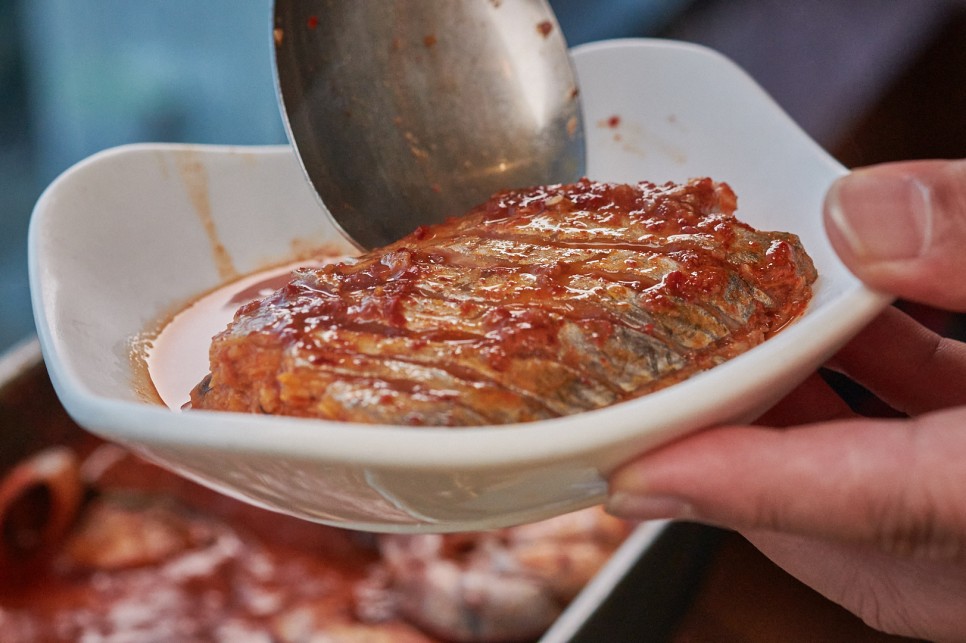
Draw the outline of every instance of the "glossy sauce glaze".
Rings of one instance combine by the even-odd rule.
[[[294,270],[304,267],[319,266],[325,263],[342,260],[344,256],[319,254],[318,258],[268,269],[234,280],[198,298],[163,324],[161,331],[149,340],[143,348],[143,365],[153,389],[164,404],[174,410],[180,410],[189,400],[190,390],[209,369],[208,350],[212,337],[225,329],[240,305],[267,296],[290,281]]]
[[[809,300],[816,270],[794,234],[758,231],[734,218],[737,198],[727,185],[701,178],[682,185],[580,183],[500,193],[463,217],[418,230],[400,241],[347,262],[297,272],[293,280],[272,295],[241,307],[229,329],[213,340],[211,374],[192,394],[192,407],[396,424],[437,425],[496,424],[546,419],[612,404],[660,389],[749,349],[801,314]]]

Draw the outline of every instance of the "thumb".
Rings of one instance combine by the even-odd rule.
[[[952,161],[918,161],[887,164],[858,169],[836,181],[830,189],[825,202],[825,225],[832,245],[852,272],[872,288],[907,299],[951,310],[966,311],[966,252],[966,160]]]

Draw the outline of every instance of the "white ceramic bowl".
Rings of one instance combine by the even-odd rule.
[[[739,195],[739,216],[756,227],[797,232],[820,270],[813,303],[800,320],[763,345],[708,372],[652,395],[595,412],[532,424],[452,430],[353,425],[313,420],[206,412],[179,413],[142,401],[129,353],[132,340],[195,297],[224,283],[228,277],[284,262],[300,249],[326,245],[349,249],[323,214],[290,149],[143,145],[110,149],[75,166],[54,182],[36,205],[29,236],[30,277],[39,337],[54,385],[66,408],[81,425],[106,438],[122,442],[170,468],[240,499],[323,523],[376,531],[445,531],[489,528],[544,518],[602,501],[607,473],[634,454],[711,424],[752,419],[790,390],[881,309],[888,299],[865,289],[837,260],[822,231],[820,213],[824,190],[844,170],[809,139],[741,70],[720,55],[702,48],[670,42],[633,40],[599,43],[574,50],[589,140],[589,177],[609,181],[680,180],[702,175],[729,182]]]

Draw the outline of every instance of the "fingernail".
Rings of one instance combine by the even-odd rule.
[[[693,516],[693,508],[687,503],[676,497],[642,495],[620,492],[616,492],[609,497],[606,506],[608,512],[619,517],[640,520],[671,518],[679,519]]]
[[[932,201],[929,189],[914,177],[898,173],[871,169],[856,171],[836,181],[830,189],[826,199],[827,223],[836,229],[857,257],[868,261],[892,261],[917,258],[927,248],[930,240],[932,216]]]

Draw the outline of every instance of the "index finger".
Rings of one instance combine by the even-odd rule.
[[[843,373],[867,388],[895,409],[911,415],[916,415],[944,408],[966,404],[966,344],[943,337],[927,329],[907,315],[894,308],[889,308],[862,331],[829,362],[830,367]]]

